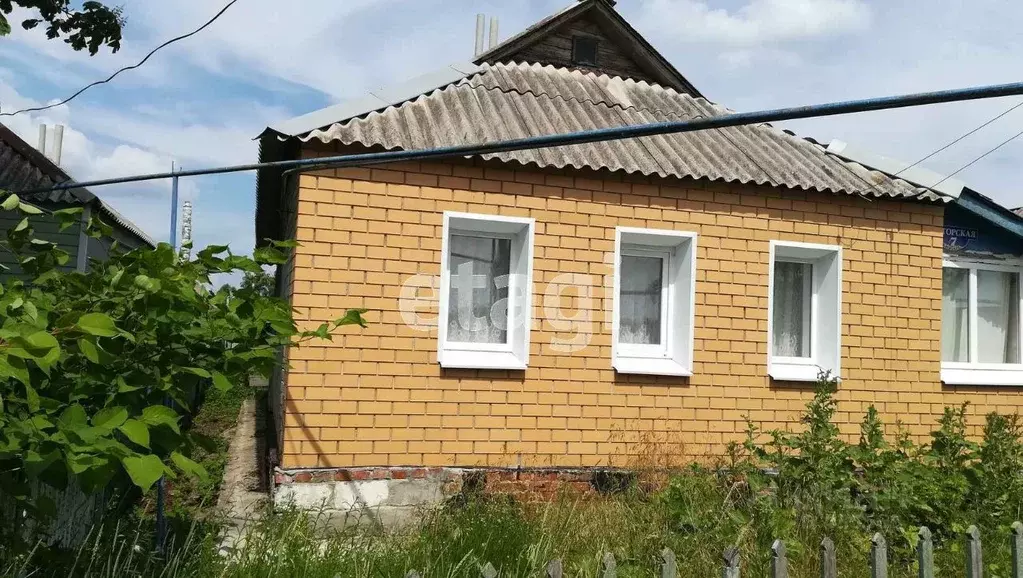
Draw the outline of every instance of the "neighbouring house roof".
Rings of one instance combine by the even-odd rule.
[[[0,123],[0,189],[16,191],[48,187],[74,181],[67,173],[38,150],[27,143],[6,126]],[[111,225],[119,227],[147,245],[155,247],[155,241],[151,238],[136,225],[116,211],[108,204],[85,188],[75,188],[19,196],[25,201],[37,204],[55,204],[77,206],[89,205],[96,209],[109,220]]]
[[[567,23],[584,18],[596,25],[607,35],[659,84],[699,97],[703,96],[691,83],[614,9],[615,0],[581,0],[540,21],[476,57],[475,64],[506,62],[515,59],[516,54],[524,48],[534,44]]]

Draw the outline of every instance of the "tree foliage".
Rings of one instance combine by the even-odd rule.
[[[203,468],[188,456],[206,441],[187,431],[183,424],[206,386],[225,390],[242,385],[253,372],[270,377],[280,347],[312,339],[329,339],[334,328],[364,324],[360,311],[350,311],[342,318],[311,330],[298,330],[287,302],[262,295],[254,287],[209,289],[211,275],[237,272],[260,273],[263,266],[283,263],[290,243],[279,243],[256,250],[253,258],[231,254],[226,246],[212,246],[199,251],[193,261],[181,262],[170,245],[124,251],[115,246],[108,262],[93,262],[88,273],[60,271],[70,256],[50,242],[36,238],[27,218],[8,231],[0,249],[16,254],[23,274],[0,284],[0,498],[18,500],[19,508],[36,517],[52,514],[52,505],[35,498],[31,489],[41,482],[60,489],[73,481],[86,491],[136,487],[144,492],[162,476],[205,475]],[[41,211],[3,193],[2,209],[30,215]],[[80,209],[67,209],[52,214],[67,227],[80,221]],[[109,235],[109,227],[93,221],[87,230],[94,237]]]
[[[110,7],[100,2],[92,0],[85,1],[79,9],[73,9],[71,0],[0,0],[0,37],[11,33],[11,26],[6,17],[17,7],[34,10],[38,15],[22,20],[21,25],[25,30],[33,29],[42,24],[49,39],[61,38],[76,51],[87,50],[91,55],[95,55],[103,45],[108,46],[114,52],[119,51],[125,21],[120,7]]]
[[[256,272],[245,272],[241,284],[241,289],[246,290],[251,290],[262,296],[268,297],[274,294],[275,290],[275,277],[263,270]]]

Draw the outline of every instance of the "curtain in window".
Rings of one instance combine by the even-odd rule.
[[[969,362],[969,322],[968,318],[969,288],[969,270],[957,268],[943,268],[942,334],[942,360],[952,362]]]
[[[772,327],[773,336],[772,351],[775,356],[790,357],[810,357],[810,338],[809,334],[810,318],[810,301],[812,297],[809,293],[809,281],[812,275],[812,265],[808,263],[799,263],[776,261],[774,267]]]
[[[977,298],[979,363],[1019,363],[1018,327],[1019,323],[1019,297],[1018,274],[1005,272],[977,270]]]
[[[621,260],[620,285],[620,294],[619,342],[629,344],[657,345],[661,343],[662,288],[664,259],[656,257],[622,255]]]
[[[511,240],[458,235],[452,235],[449,244],[449,265],[451,273],[449,297],[447,339],[454,342],[477,343],[507,343],[508,276],[510,272]]]

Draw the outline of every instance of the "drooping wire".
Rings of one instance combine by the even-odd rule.
[[[938,149],[895,173],[893,176],[897,176],[903,172],[912,168],[940,153],[996,121],[1010,113],[1023,105],[1023,99],[1021,101],[975,128],[968,132],[960,136]]]
[[[937,186],[978,162],[989,155],[1023,135],[1023,131],[1020,131],[1013,136],[1003,141],[994,147],[980,155],[958,169],[943,178],[935,184],[930,186],[932,189]]]
[[[195,35],[211,25],[233,5],[239,0],[232,0],[204,24],[191,32],[171,39],[161,44],[152,50],[138,63],[119,69],[106,78],[87,85],[63,100],[49,105],[22,109],[11,112],[0,112],[0,117],[14,116],[22,113],[43,111],[63,105],[71,101],[89,89],[96,86],[110,82],[121,73],[141,67],[154,54],[167,46]]]

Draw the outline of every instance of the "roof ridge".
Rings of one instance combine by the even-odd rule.
[[[706,100],[659,84],[620,76],[568,68],[547,64],[509,61],[492,65],[487,63],[480,65],[484,70],[464,79],[460,84],[467,84],[490,91],[496,90],[508,94],[531,95],[538,98],[543,97],[564,102],[577,102],[584,104],[602,105],[610,109],[645,111],[669,114],[673,112],[654,108],[639,106],[631,103],[627,105],[609,100],[595,100],[591,98],[566,97],[560,94],[552,94],[545,90],[533,90],[531,86],[525,89],[514,86],[502,87],[499,83],[489,86],[481,81],[474,85],[472,83],[488,74],[492,69],[510,69],[554,72],[576,76],[589,77],[597,80],[604,79],[668,92],[679,97],[697,102]],[[599,88],[606,93],[605,87],[598,84]],[[679,118],[688,118],[681,115],[675,115]]]

